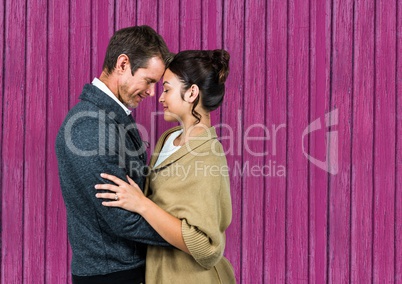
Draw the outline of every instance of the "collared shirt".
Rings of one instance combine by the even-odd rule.
[[[105,93],[120,105],[126,113],[128,115],[132,114],[131,113],[131,111],[122,103],[104,83],[97,78],[95,77],[92,82],[92,85],[96,86],[98,88]]]

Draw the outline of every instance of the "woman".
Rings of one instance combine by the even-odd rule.
[[[147,221],[164,239],[176,248],[149,246],[147,251],[146,266],[146,283],[235,283],[233,269],[223,254],[225,246],[225,232],[231,221],[231,199],[227,163],[222,146],[218,140],[214,127],[211,127],[210,113],[222,104],[225,88],[224,83],[228,75],[229,54],[223,50],[213,51],[184,51],[177,54],[167,68],[163,80],[163,92],[159,100],[163,107],[165,120],[175,122],[179,121],[181,125],[165,132],[158,141],[150,162],[151,171],[147,180],[146,197],[135,183],[128,177],[130,184],[110,175],[102,174],[103,178],[113,181],[116,185],[100,184],[94,186],[98,189],[112,191],[107,193],[97,193],[97,198],[110,199],[101,203],[105,206],[120,207],[142,215]]]

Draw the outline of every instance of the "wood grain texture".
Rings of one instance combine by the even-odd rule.
[[[79,97],[82,91],[84,85],[92,81],[91,74],[92,59],[91,52],[91,19],[93,11],[91,8],[91,1],[71,1],[69,5],[70,16],[69,21],[69,69],[68,67],[69,73],[68,77],[69,79],[69,108],[71,108],[79,102]],[[72,255],[71,248],[69,248],[68,255],[68,259],[71,259]],[[68,275],[69,282],[71,282],[71,271]]]
[[[148,98],[142,102],[136,110],[136,122],[143,140],[148,142],[150,145],[151,141],[156,141],[155,133],[156,135],[154,120],[155,113],[157,110],[158,100],[159,94],[160,94],[155,85],[153,96]],[[137,5],[137,25],[147,25],[151,27],[155,30],[157,30],[158,24],[158,5],[157,0],[150,1],[139,1]],[[148,158],[151,153],[148,148]]]
[[[0,58],[1,66],[0,117],[1,248],[1,283],[71,283],[71,250],[67,240],[66,212],[60,189],[54,145],[57,132],[69,109],[77,103],[84,84],[100,74],[108,41],[115,30],[138,24],[148,24],[162,35],[171,51],[224,48],[231,54],[230,74],[226,83],[226,94],[222,107],[211,115],[226,152],[231,175],[233,218],[228,230],[225,254],[233,265],[238,283],[402,283],[402,60],[402,2],[394,0],[293,1],[253,0],[132,1],[124,0],[76,1],[0,0]],[[144,101],[134,114],[151,145],[150,152],[162,132],[174,125],[164,121],[161,114],[151,113],[161,110],[158,100],[163,86],[158,84],[155,96]],[[324,162],[332,152],[337,148],[338,172],[333,175],[306,158],[307,154]],[[334,115],[326,125],[325,114],[338,109],[339,123],[335,124]],[[286,165],[286,177],[275,177],[279,165]],[[322,128],[313,132],[313,124],[318,118]],[[327,137],[328,131],[337,131],[338,140],[332,140],[336,132]]]
[[[322,120],[329,111],[330,93],[330,79],[331,23],[331,8],[330,1],[322,1],[310,1],[310,98],[309,123],[313,123],[318,119]],[[328,198],[328,173],[312,163],[309,163],[309,268],[309,282],[314,283],[326,283],[327,275],[327,242],[328,236],[327,232],[328,224],[327,212]],[[323,162],[326,158],[325,130],[318,130],[303,139],[303,145],[308,146],[308,154]]]
[[[244,117],[243,115],[245,92],[244,84],[245,82],[245,72],[243,63],[245,59],[245,33],[244,2],[240,1],[232,2],[228,1],[224,1],[224,14],[223,27],[224,31],[223,46],[231,54],[230,73],[226,83],[226,96],[222,106],[222,127],[220,139],[227,154],[227,160],[230,171],[230,175],[232,204],[232,222],[227,231],[227,240],[225,254],[233,265],[236,277],[237,283],[241,283],[243,271],[242,266],[242,251],[241,249],[243,237],[242,232],[242,208],[243,176],[236,172],[236,167],[242,164],[243,135],[244,131],[243,121]],[[247,238],[246,234],[243,238]]]
[[[45,283],[66,283],[70,275],[70,265],[69,246],[67,237],[66,214],[66,210],[62,196],[58,174],[58,168],[55,150],[55,144],[57,133],[69,109],[69,68],[70,64],[68,59],[70,55],[69,48],[69,3],[66,1],[58,3],[50,1],[48,9],[48,81],[47,104],[47,132],[46,151],[47,161],[46,188],[46,231],[45,238],[46,242],[45,269],[46,273]],[[53,62],[58,62],[58,64],[50,64]],[[59,60],[63,58],[66,60]]]
[[[396,66],[396,138],[396,166],[395,203],[396,207],[395,234],[395,283],[402,283],[402,95],[402,56],[401,58],[402,50],[402,22],[401,17],[402,5],[402,1],[397,1],[396,17],[397,23],[397,36],[396,59],[397,59]]]
[[[157,18],[158,12],[158,1],[156,0],[152,0],[150,1],[138,1],[137,4],[137,25],[147,25],[151,27],[156,30],[157,28],[158,16]]]
[[[223,14],[224,12],[222,8],[222,0],[206,0],[202,1],[202,5],[201,34],[201,49],[206,50],[222,49],[222,39],[223,37],[222,32],[223,32],[222,28]],[[221,121],[221,107],[211,113],[211,119],[212,125],[220,125]],[[216,129],[219,137],[221,134],[221,127]],[[225,94],[224,100],[228,98]]]
[[[70,50],[69,59],[69,106],[70,108],[80,101],[78,98],[82,91],[83,85],[92,81],[91,74],[92,57],[91,54],[91,19],[92,13],[90,1],[79,1],[81,2],[72,1],[69,6],[70,12],[70,20],[69,25],[70,29],[69,38],[69,46]]]
[[[375,127],[374,146],[374,213],[373,217],[374,221],[373,274],[373,279],[374,283],[388,283],[394,280],[394,269],[395,249],[394,245],[395,189],[395,143],[396,139],[395,134],[395,104],[396,100],[395,87],[395,71],[396,55],[395,51],[396,43],[396,17],[395,13],[396,7],[396,1],[388,1],[376,0],[375,45],[375,89],[374,112]]]
[[[47,70],[47,2],[35,0],[27,2],[27,32],[26,43],[27,47],[26,56],[26,72],[27,76],[25,106],[25,119],[24,123],[25,129],[24,158],[24,207],[23,211],[24,215],[24,248],[23,259],[24,265],[23,270],[24,282],[29,283],[39,283],[44,281],[45,275],[45,231],[46,215],[45,208],[47,187],[44,182],[46,177],[46,128],[47,114],[46,110],[47,100],[47,72],[38,72],[38,70]]]
[[[176,53],[180,50],[180,0],[173,0],[169,2],[163,1],[158,1],[158,14],[159,18],[158,23],[158,31],[164,39],[168,47],[171,52]]]
[[[5,20],[5,40],[6,44],[4,52],[5,71],[4,76],[3,120],[2,171],[3,176],[2,185],[2,229],[1,233],[2,245],[2,262],[1,283],[23,283],[24,236],[23,226],[24,184],[24,122],[26,87],[26,66],[25,62],[26,46],[25,37],[21,37],[21,33],[26,33],[26,2],[19,0],[17,1],[6,1],[5,6],[6,13]]]
[[[373,110],[374,104],[374,14],[374,1],[365,1],[357,0],[355,4],[354,41],[353,99],[352,154],[352,189],[351,204],[352,208],[351,215],[351,283],[370,283],[373,264],[372,259],[373,229],[371,216],[373,216],[373,185],[372,181],[373,167],[373,158],[374,116]]]
[[[180,50],[195,49],[201,49],[202,19],[202,7],[201,0],[192,0],[191,3],[189,2],[180,1]]]
[[[176,53],[179,51],[180,41],[180,0],[173,0],[168,2],[166,1],[158,1],[158,31],[164,39],[171,53]],[[163,89],[162,84],[159,83],[157,86],[158,91],[156,96],[158,101],[157,106],[157,111],[156,115],[152,119],[154,125],[155,123],[155,134],[150,142],[150,152],[153,152],[153,150],[158,138],[163,134],[163,132],[172,127],[177,125],[165,121],[163,115],[163,107],[159,102],[159,98]]]
[[[264,263],[264,259],[263,255],[264,249],[263,229],[264,221],[264,178],[260,171],[264,164],[265,140],[267,136],[265,129],[265,95],[257,95],[260,94],[265,94],[265,87],[266,69],[265,62],[266,40],[266,1],[246,1],[245,6],[245,52],[244,67],[245,77],[244,88],[243,137],[243,153],[242,153],[244,169],[243,180],[242,203],[242,232],[243,236],[242,243],[242,270],[241,281],[245,283],[262,283],[263,279]],[[257,18],[259,21],[252,21]],[[253,168],[259,171],[250,170]]]
[[[353,61],[352,57],[353,49],[353,1],[348,0],[344,1],[334,1],[332,7],[332,54],[331,101],[330,110],[337,111],[339,117],[333,116],[330,122],[333,126],[326,125],[326,131],[332,130],[329,137],[330,141],[326,141],[329,145],[330,149],[336,151],[335,155],[338,165],[338,174],[329,176],[329,195],[330,200],[329,207],[329,264],[329,273],[328,277],[329,283],[344,283],[349,281],[350,269],[349,271],[350,253],[350,200],[351,178],[351,120],[353,119],[351,109],[352,102],[353,78]],[[336,135],[342,138],[337,141],[331,141]],[[334,161],[329,161],[330,164]]]
[[[288,55],[287,76],[288,84],[287,129],[290,129],[287,134],[287,189],[286,214],[286,283],[302,283],[308,281],[308,189],[307,185],[308,179],[308,163],[303,154],[302,144],[303,132],[308,125],[308,114],[305,110],[309,108],[308,99],[309,91],[308,86],[309,62],[308,58],[309,52],[309,7],[308,2],[290,2],[288,9]]]
[[[138,17],[137,8],[137,0],[133,1],[116,1],[115,4],[115,30],[119,30],[119,29],[135,25],[137,24],[137,15]]]
[[[5,38],[5,0],[0,0],[0,22],[3,23],[3,28],[0,29],[0,65],[1,69],[0,76],[0,85],[1,83],[0,92],[0,101],[1,105],[0,110],[0,125],[4,126],[3,125],[3,120],[4,98],[4,91],[5,93],[4,84],[4,73],[5,67],[4,63]],[[0,185],[4,184],[3,183],[3,157],[2,152],[3,146],[2,148],[3,135],[4,127],[2,127],[0,133]],[[0,216],[2,216],[2,204],[0,204]],[[3,223],[2,218],[0,218],[0,226],[1,228]],[[2,270],[0,267],[0,279],[2,279]],[[2,246],[2,240],[0,237],[0,250]],[[2,264],[2,253],[0,253],[0,261]],[[4,202],[1,195],[0,201],[2,203]]]
[[[271,174],[266,176],[264,181],[265,187],[264,238],[264,276],[263,283],[281,283],[285,282],[286,276],[285,241],[286,223],[285,218],[286,206],[286,175],[282,176],[277,176],[277,168],[282,167],[286,167],[286,150],[287,129],[286,124],[287,102],[287,27],[287,10],[288,6],[287,1],[272,1],[268,4],[267,11],[268,15],[267,17],[266,60],[265,64],[267,69],[266,78],[267,85],[265,114],[267,127],[270,132],[270,140],[265,141],[265,147],[267,154],[265,157],[265,164],[271,164]]]
[[[106,52],[107,47],[109,40],[113,34],[115,29],[115,21],[114,14],[115,0],[92,0],[92,11],[94,11],[94,15],[92,18],[92,44],[91,51],[92,51],[91,78],[95,77],[99,77],[102,71],[103,63]]]
[[[132,26],[137,25],[137,19],[138,15],[137,6],[137,0],[133,1],[116,1],[115,4],[115,30],[116,31],[120,29]],[[134,118],[136,117],[136,113],[135,109],[132,113],[132,114]]]

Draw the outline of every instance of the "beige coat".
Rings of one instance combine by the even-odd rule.
[[[229,262],[223,255],[225,247],[225,231],[231,222],[232,212],[228,171],[227,163],[221,143],[217,139],[215,130],[212,126],[199,136],[194,138],[170,156],[161,164],[157,167],[153,168],[165,140],[169,134],[180,129],[178,126],[165,132],[158,141],[150,163],[151,173],[147,181],[146,192],[153,201],[170,214],[182,220],[182,230],[184,241],[192,255],[187,254],[175,248],[168,248],[152,246],[148,247],[146,262],[146,284],[163,283],[198,283],[202,284],[215,283],[223,283],[228,284],[235,283],[233,269]]]

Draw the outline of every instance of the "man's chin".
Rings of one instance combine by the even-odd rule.
[[[126,104],[126,107],[129,109],[134,109],[138,107],[139,103],[140,102],[131,102],[128,104]]]
[[[138,107],[140,103],[142,103],[143,100],[136,97],[137,98],[135,98],[129,102],[128,106],[129,104],[129,106],[126,107],[131,108],[133,109]]]

